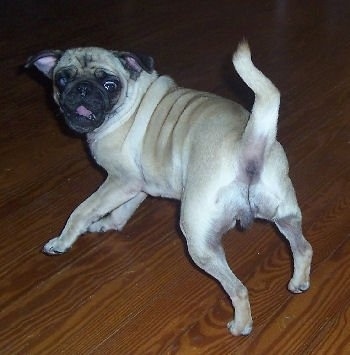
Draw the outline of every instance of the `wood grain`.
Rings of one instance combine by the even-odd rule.
[[[4,1],[1,5],[0,70],[1,74],[0,103],[2,126],[0,132],[0,215],[1,219],[0,252],[0,354],[340,354],[350,354],[350,216],[349,212],[350,190],[349,118],[350,114],[350,3],[343,1],[298,2],[294,1],[198,1],[93,1],[58,2],[50,1]],[[291,274],[291,256],[287,244],[272,225],[258,221],[246,232],[230,231],[223,240],[231,268],[248,287],[254,320],[254,331],[249,337],[232,337],[225,326],[233,315],[229,300],[218,284],[194,266],[188,256],[183,238],[177,225],[179,204],[173,201],[150,198],[145,201],[121,233],[88,234],[81,238],[70,252],[58,257],[47,257],[40,252],[42,245],[50,238],[58,234],[72,210],[101,184],[106,175],[89,159],[85,142],[65,129],[50,96],[50,83],[33,72],[25,72],[22,66],[28,56],[46,48],[65,48],[89,45],[148,53],[155,58],[157,71],[171,75],[182,86],[205,90],[236,100],[249,108],[254,98],[232,69],[231,55],[237,43],[243,36],[249,39],[255,62],[281,90],[282,96],[278,136],[288,155],[292,177],[303,214],[303,229],[314,250],[310,291],[301,295],[291,295],[286,287]]]

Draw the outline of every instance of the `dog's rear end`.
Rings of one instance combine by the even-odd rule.
[[[288,176],[288,163],[282,147],[276,140],[278,113],[280,98],[279,92],[269,79],[255,67],[251,60],[251,54],[247,43],[242,41],[233,57],[233,63],[240,76],[255,93],[255,100],[250,117],[240,140],[236,145],[236,150],[232,163],[236,172],[232,182],[220,190],[221,194],[210,203],[204,202],[203,195],[208,200],[209,191],[200,191],[197,183],[196,187],[186,186],[183,198],[180,224],[187,241],[189,252],[196,264],[219,281],[230,297],[235,311],[235,319],[227,325],[233,335],[248,335],[253,327],[247,289],[233,273],[227,263],[221,243],[222,233],[230,227],[234,226],[237,219],[244,228],[255,218],[261,218],[273,221],[289,242],[294,259],[294,273],[288,287],[291,292],[297,293],[308,290],[312,248],[303,236],[301,228],[301,214],[296,199],[293,187]],[[228,213],[234,215],[227,219]],[[229,223],[230,218],[235,221]]]
[[[301,213],[297,203],[293,187],[288,176],[288,162],[282,147],[276,140],[278,113],[280,98],[279,92],[269,79],[254,66],[251,60],[250,51],[247,43],[242,41],[233,57],[234,66],[241,77],[255,93],[255,100],[250,118],[242,138],[242,151],[241,155],[242,169],[249,182],[249,201],[255,217],[263,218],[274,221],[283,234],[289,240],[295,260],[295,274],[288,288],[293,292],[301,292],[309,288],[309,276],[312,251],[311,247],[302,236],[301,225]]]

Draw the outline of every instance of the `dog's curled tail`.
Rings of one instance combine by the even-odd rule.
[[[280,94],[277,88],[273,84],[261,71],[256,68],[251,59],[251,55],[248,43],[244,39],[239,45],[233,56],[233,64],[236,70],[245,83],[251,88],[255,95],[255,100],[250,117],[242,137],[242,161],[245,166],[245,170],[249,177],[253,177],[259,175],[265,157],[276,140],[278,113],[280,101]]]

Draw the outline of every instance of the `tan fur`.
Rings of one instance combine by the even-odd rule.
[[[103,185],[71,214],[60,236],[49,241],[43,249],[48,254],[60,253],[69,249],[79,236],[86,231],[96,232],[112,229],[121,230],[141,202],[149,195],[181,199],[180,227],[186,238],[189,252],[196,264],[218,280],[230,297],[235,311],[235,320],[229,323],[229,328],[233,335],[248,334],[253,328],[247,289],[233,273],[227,264],[220,237],[239,221],[244,225],[249,224],[252,218],[261,218],[273,221],[289,241],[294,258],[294,273],[288,288],[293,292],[302,292],[308,288],[312,249],[301,232],[301,215],[288,173],[288,163],[282,147],[275,139],[279,101],[279,92],[265,76],[255,68],[250,59],[249,47],[244,43],[239,46],[233,60],[240,75],[255,92],[256,100],[250,120],[248,112],[236,103],[211,94],[178,87],[171,78],[143,71],[136,81],[132,79],[116,57],[109,52],[98,48],[79,49],[66,52],[54,71],[72,65],[77,66],[82,73],[102,66],[120,77],[123,89],[118,103],[107,116],[104,124],[88,135],[88,140],[93,157],[107,172],[108,176]],[[93,57],[89,67],[81,68],[79,59],[86,54]]]

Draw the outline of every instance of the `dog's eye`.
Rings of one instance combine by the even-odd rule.
[[[59,90],[63,90],[67,84],[68,82],[68,81],[67,77],[63,76],[58,76],[60,77],[56,78],[56,85]]]
[[[108,80],[106,81],[105,81],[103,85],[106,90],[111,93],[115,91],[116,91],[116,90],[118,86],[116,82],[114,81]]]

